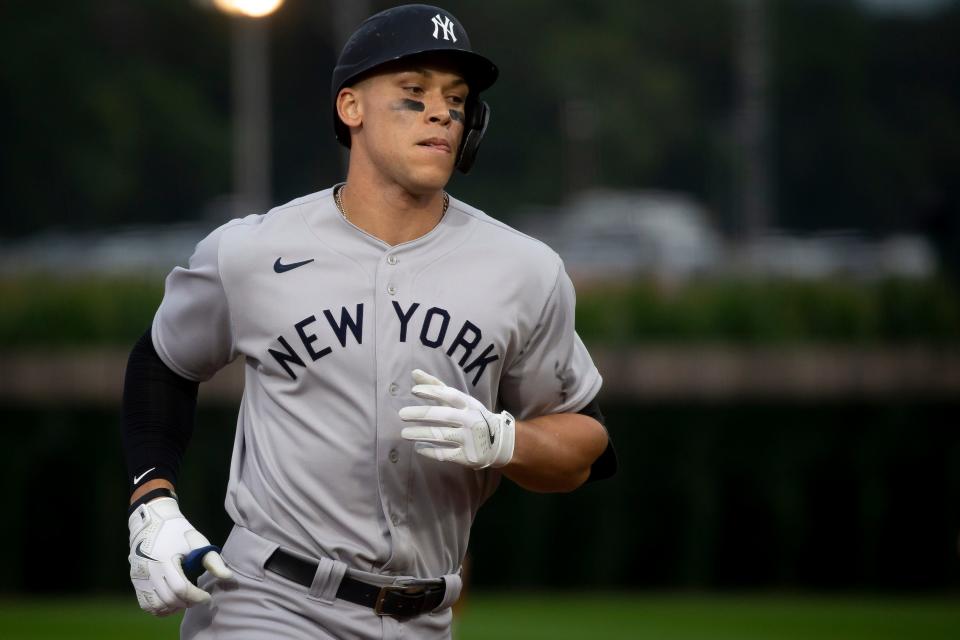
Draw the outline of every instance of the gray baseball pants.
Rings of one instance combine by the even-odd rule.
[[[278,546],[241,527],[234,527],[223,548],[223,559],[236,575],[233,581],[217,581],[207,572],[201,576],[197,584],[212,595],[210,602],[186,610],[181,627],[181,640],[438,640],[451,638],[452,603],[456,601],[462,586],[458,575],[446,576],[447,590],[444,600],[435,611],[404,621],[387,616],[379,616],[371,608],[334,598],[347,566],[342,563],[322,558],[310,589],[264,569],[264,563]],[[375,584],[393,584],[396,578],[349,570],[352,577]]]

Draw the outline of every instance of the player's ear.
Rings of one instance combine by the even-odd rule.
[[[343,123],[349,127],[358,127],[362,122],[362,110],[358,91],[353,87],[345,87],[338,93],[336,104],[337,114]]]

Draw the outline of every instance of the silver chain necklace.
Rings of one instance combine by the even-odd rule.
[[[341,184],[334,191],[334,197],[336,206],[344,219],[349,220],[342,202],[342,191],[345,185]],[[443,192],[443,207],[441,215],[445,214],[449,205],[449,195],[445,192]]]

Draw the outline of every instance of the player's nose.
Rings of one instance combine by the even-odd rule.
[[[448,125],[452,118],[450,111],[450,107],[446,100],[443,96],[431,96],[426,101],[426,115],[429,122],[444,125]]]

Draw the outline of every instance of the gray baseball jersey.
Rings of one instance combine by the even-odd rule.
[[[225,508],[234,522],[267,539],[311,557],[329,557],[361,570],[390,575],[433,577],[456,572],[465,555],[472,518],[500,481],[499,470],[478,471],[416,455],[412,444],[400,438],[399,408],[424,402],[411,394],[411,370],[418,367],[477,398],[489,408],[510,410],[518,418],[580,410],[598,393],[602,379],[574,329],[574,289],[556,252],[452,197],[440,224],[418,239],[391,247],[341,217],[329,188],[260,214],[228,222],[199,243],[187,268],[175,268],[167,278],[164,299],[154,319],[152,334],[158,355],[175,373],[200,382],[240,355],[245,358],[245,388],[239,415]]]

